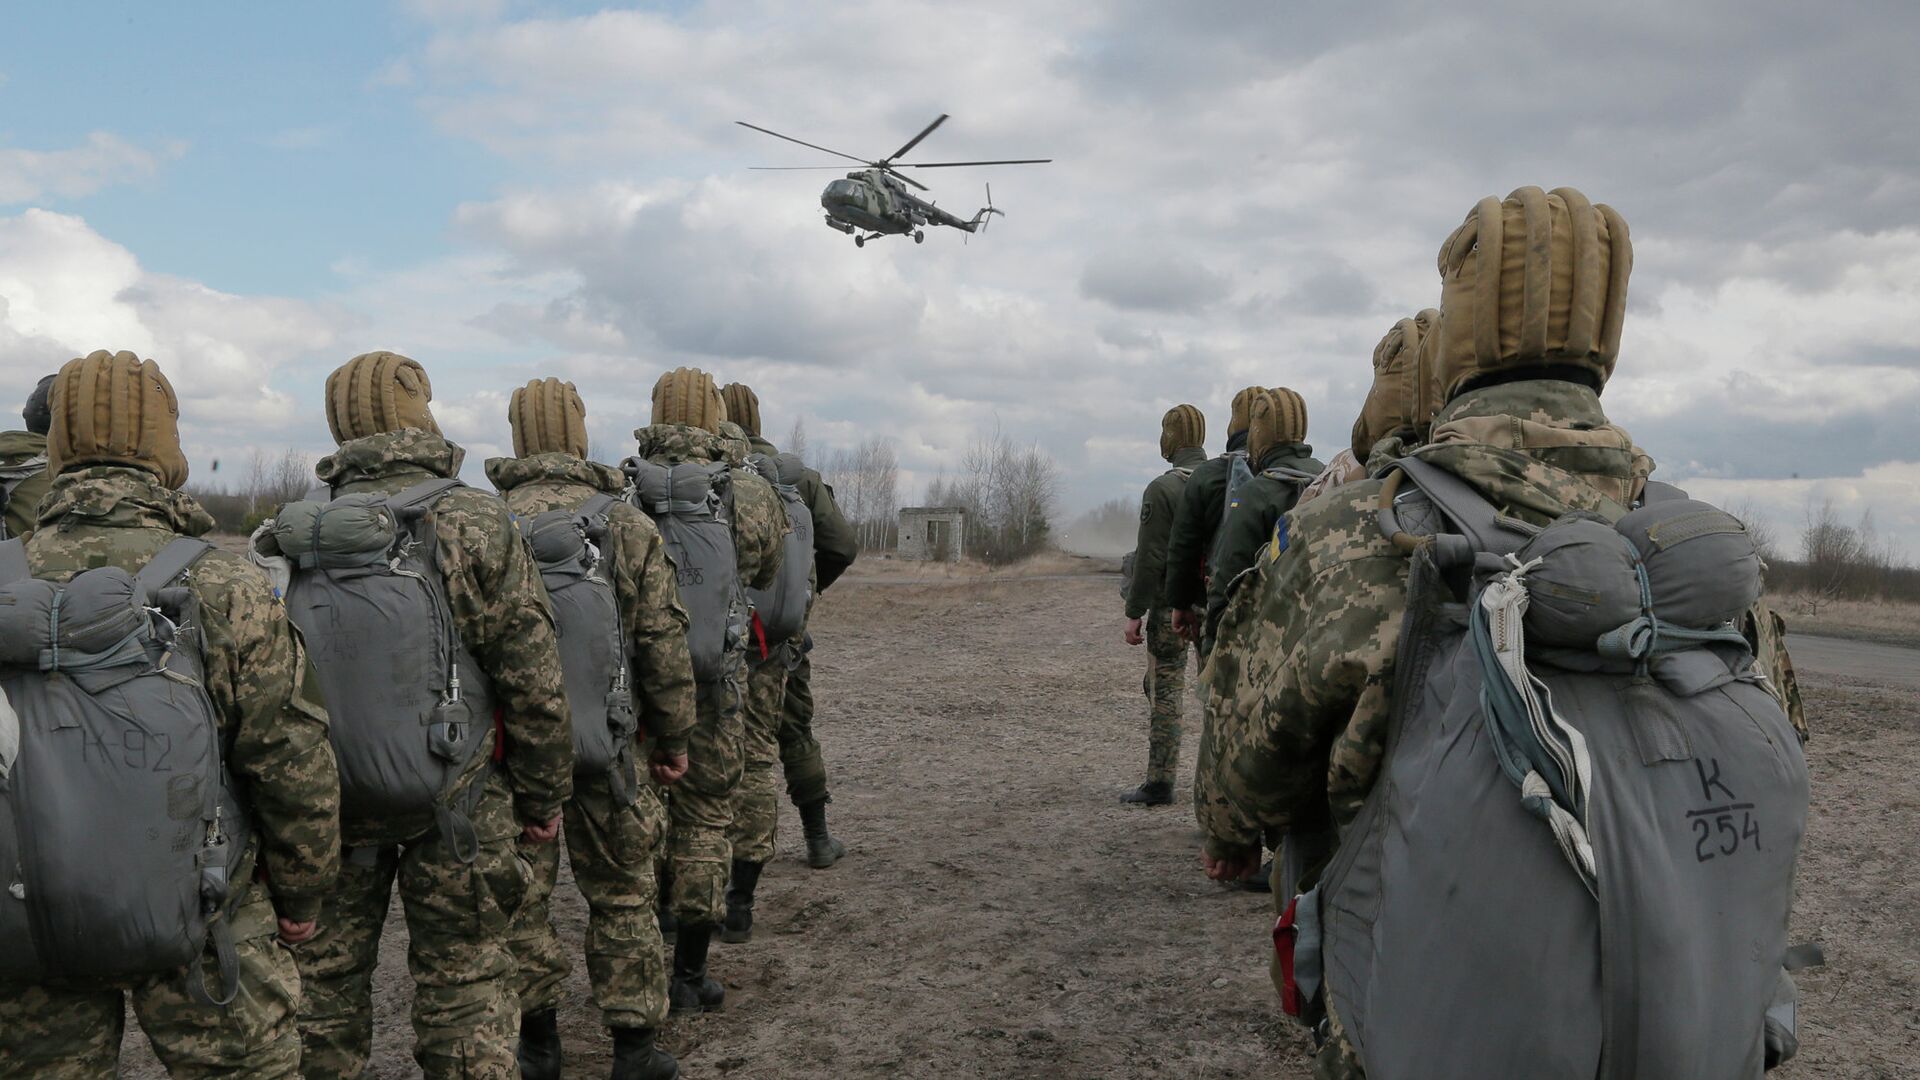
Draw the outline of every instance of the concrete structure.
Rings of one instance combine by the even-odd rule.
[[[966,516],[964,509],[953,507],[911,507],[901,509],[899,513],[898,552],[900,558],[910,560],[956,562],[962,558]]]

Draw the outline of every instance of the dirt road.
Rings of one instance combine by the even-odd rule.
[[[790,807],[781,821],[780,855],[765,877],[754,942],[715,948],[713,968],[731,987],[725,1013],[671,1024],[665,1039],[691,1077],[1306,1077],[1305,1040],[1279,1016],[1266,974],[1268,899],[1215,887],[1201,877],[1186,784],[1170,809],[1125,810],[1115,798],[1144,768],[1143,654],[1120,643],[1116,578],[1051,567],[1020,580],[926,579],[901,587],[908,570],[878,564],[828,594],[816,620],[819,727],[834,775],[833,823],[853,847],[851,858],[826,873],[807,870]],[[1813,723],[1814,814],[1804,860],[1796,936],[1824,941],[1830,965],[1803,978],[1803,1057],[1784,1077],[1920,1077],[1920,870],[1913,848],[1920,822],[1920,697],[1911,684],[1828,675],[1833,648],[1810,640],[1799,655]],[[381,971],[378,1078],[417,1075],[409,1059],[402,929],[391,924]],[[563,1012],[573,1077],[605,1076],[607,1057],[581,976]],[[563,884],[563,933],[579,940],[583,909]]]

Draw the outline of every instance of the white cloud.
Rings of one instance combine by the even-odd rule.
[[[51,197],[74,199],[113,184],[140,180],[154,175],[165,161],[178,157],[185,149],[180,143],[169,143],[155,150],[140,147],[108,132],[92,132],[80,146],[56,150],[33,150],[0,146],[0,205],[26,203]]]

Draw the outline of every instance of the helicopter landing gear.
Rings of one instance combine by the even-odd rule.
[[[866,241],[865,237],[856,234],[853,239],[856,246],[863,248]]]
[[[924,242],[925,236],[924,231],[920,230],[915,230],[912,235],[915,243],[919,244]]]

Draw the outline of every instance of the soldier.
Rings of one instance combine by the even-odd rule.
[[[1623,220],[1570,189],[1523,188],[1503,201],[1485,199],[1441,251],[1444,320],[1428,360],[1445,402],[1418,457],[1461,481],[1513,518],[1540,527],[1576,509],[1616,519],[1640,499],[1653,463],[1605,414],[1598,399],[1616,359],[1632,253]],[[1380,527],[1384,480],[1354,482],[1300,506],[1290,518],[1290,544],[1268,568],[1252,612],[1224,628],[1243,663],[1209,671],[1218,708],[1213,739],[1196,777],[1196,805],[1206,834],[1206,871],[1217,879],[1239,877],[1258,859],[1262,834],[1352,824],[1380,772],[1394,695],[1396,651],[1408,596],[1409,553]],[[1329,1009],[1330,1034],[1316,1058],[1316,1077],[1360,1077],[1365,1071],[1335,1009]],[[1311,886],[1322,868],[1308,866],[1298,887]],[[1472,1062],[1443,1062],[1452,1076]],[[1276,890],[1278,907],[1293,898]]]
[[[0,432],[0,540],[26,537],[32,533],[37,505],[50,486],[51,476],[48,468],[47,437],[51,421],[49,394],[56,375],[42,377],[22,409],[25,430]]]
[[[660,531],[643,512],[619,500],[627,480],[617,468],[587,460],[586,409],[573,384],[548,377],[514,390],[508,409],[516,457],[490,459],[485,470],[518,520],[535,533],[535,558],[546,568],[546,541],[537,531],[550,523],[573,534],[583,518],[598,549],[598,564],[586,570],[611,586],[612,609],[603,611],[618,627],[606,650],[569,649],[568,635],[591,642],[598,608],[554,597],[570,691],[595,674],[575,670],[600,662],[599,683],[569,694],[577,728],[590,715],[605,729],[637,713],[638,729],[615,748],[611,765],[587,770],[585,753],[578,756],[572,797],[564,804],[565,837],[574,878],[590,909],[585,953],[593,998],[614,1038],[614,1080],[665,1080],[678,1074],[675,1059],[655,1045],[656,1031],[668,1016],[668,981],[663,945],[653,911],[657,888],[654,864],[667,832],[666,809],[651,786],[636,782],[633,744],[644,738],[653,781],[669,787],[687,772],[688,734],[694,725],[694,687],[686,640],[688,622]],[[560,868],[558,844],[522,844],[521,854],[534,867],[534,882],[507,938],[517,963],[521,1018],[520,1067],[525,1080],[558,1080],[563,1065],[556,1012],[571,963],[551,920],[548,904]],[[624,704],[611,711],[603,703],[611,685],[621,688]],[[577,747],[594,734],[576,736]]]
[[[689,741],[689,773],[669,794],[669,903],[676,925],[670,999],[672,1013],[712,1010],[723,1004],[725,988],[706,974],[709,945],[724,916],[724,897],[731,868],[729,836],[733,821],[733,803],[743,770],[741,698],[746,680],[744,649],[747,627],[734,621],[745,614],[744,588],[767,589],[775,583],[787,530],[786,513],[776,493],[719,434],[726,416],[724,404],[707,373],[684,367],[661,376],[652,393],[652,424],[635,431],[639,456],[626,464],[643,508],[654,516],[677,559],[683,601],[690,617],[690,648],[696,685],[696,723]],[[697,565],[693,546],[709,542],[714,521],[723,526],[725,552],[713,551],[713,557],[731,557],[733,567]],[[703,501],[708,491],[721,495],[722,515],[717,519],[682,496],[682,483],[697,482]]]
[[[1145,806],[1169,805],[1177,771],[1190,642],[1174,630],[1164,593],[1168,538],[1185,489],[1197,468],[1205,464],[1205,418],[1195,406],[1179,403],[1162,416],[1160,452],[1171,468],[1148,483],[1142,498],[1132,574],[1126,597],[1124,641],[1131,646],[1146,644],[1150,660],[1142,683],[1149,707],[1149,746],[1147,776],[1143,783],[1120,797],[1123,803]]]
[[[1210,645],[1201,635],[1202,612],[1206,601],[1209,566],[1225,507],[1226,493],[1235,460],[1245,461],[1251,404],[1266,388],[1249,385],[1232,398],[1226,448],[1222,455],[1197,465],[1183,490],[1168,537],[1163,599],[1170,611],[1173,628],[1188,640],[1201,642],[1200,654],[1203,661]]]
[[[265,576],[236,556],[179,541],[209,532],[213,519],[180,489],[189,473],[177,432],[177,398],[159,367],[128,352],[98,352],[66,364],[51,389],[51,489],[31,538],[0,546],[0,568],[63,584],[102,566],[166,577],[190,594],[199,679],[181,673],[172,685],[204,687],[251,835],[185,837],[192,847],[240,853],[230,875],[231,897],[210,917],[209,940],[230,944],[236,987],[226,1007],[206,1003],[201,959],[186,969],[124,982],[0,986],[0,1077],[103,1078],[117,1075],[126,997],[159,1058],[174,1077],[297,1077],[302,1074],[295,1011],[301,988],[292,958],[283,947],[309,940],[339,863],[338,782],[325,716],[305,694],[303,648]],[[102,926],[100,937],[123,944],[139,934]],[[7,940],[0,947],[20,959],[34,950],[28,942]],[[18,696],[24,728],[34,727],[29,696]],[[192,778],[183,745],[177,778]]]
[[[373,1033],[372,985],[382,931],[396,879],[407,923],[416,1060],[427,1077],[512,1076],[517,1072],[514,963],[504,939],[533,875],[515,843],[552,844],[572,785],[572,739],[554,623],[529,551],[501,499],[457,483],[465,451],[442,436],[431,411],[431,383],[419,363],[387,351],[356,356],[326,381],[327,419],[339,449],[315,468],[332,501],[290,503],[255,541],[262,557],[293,557],[298,563],[287,594],[289,609],[307,637],[334,722],[334,743],[342,761],[344,855],[339,884],[326,898],[319,935],[296,952],[305,992],[300,1021],[307,1078],[359,1078],[367,1067]],[[353,591],[379,577],[424,605],[396,625],[364,622]],[[448,782],[403,805],[388,785],[430,770],[445,771]],[[376,533],[366,558],[330,545]],[[421,733],[417,741],[380,743],[398,729]],[[356,564],[363,576],[304,568]],[[331,520],[361,525],[359,533],[322,527]],[[393,676],[369,679],[370,657]],[[434,662],[405,662],[416,647]],[[429,727],[420,710],[436,699]]]
[[[1233,494],[1217,539],[1208,581],[1208,620],[1203,637],[1210,642],[1231,590],[1242,574],[1254,567],[1258,554],[1274,540],[1283,515],[1293,508],[1305,487],[1324,469],[1306,442],[1307,412],[1303,398],[1295,392],[1282,386],[1256,396],[1250,405],[1247,448],[1252,474]]]
[[[1422,343],[1432,337],[1440,316],[1438,309],[1426,309],[1409,319],[1400,319],[1375,348],[1372,361],[1373,381],[1354,425],[1350,447],[1342,449],[1301,496],[1302,502],[1366,476],[1373,448],[1384,439],[1394,437],[1396,441],[1382,451],[1388,459],[1399,456],[1422,440],[1438,402],[1430,400],[1435,395],[1420,358]]]
[[[787,782],[787,798],[801,814],[801,827],[806,835],[806,864],[823,872],[848,851],[828,830],[828,768],[814,733],[814,691],[812,687],[812,635],[804,631],[780,649],[785,675],[780,697],[780,766]],[[812,566],[816,599],[861,556],[852,527],[833,498],[833,488],[813,469],[802,468],[796,487],[812,521]],[[719,391],[728,406],[728,418],[745,430],[754,453],[778,459],[781,449],[766,440],[760,419],[760,399],[745,382],[731,382]],[[766,853],[772,856],[772,818],[766,822]],[[746,888],[741,896],[748,910],[753,909],[753,890]],[[728,909],[732,920],[733,896],[729,896]]]

